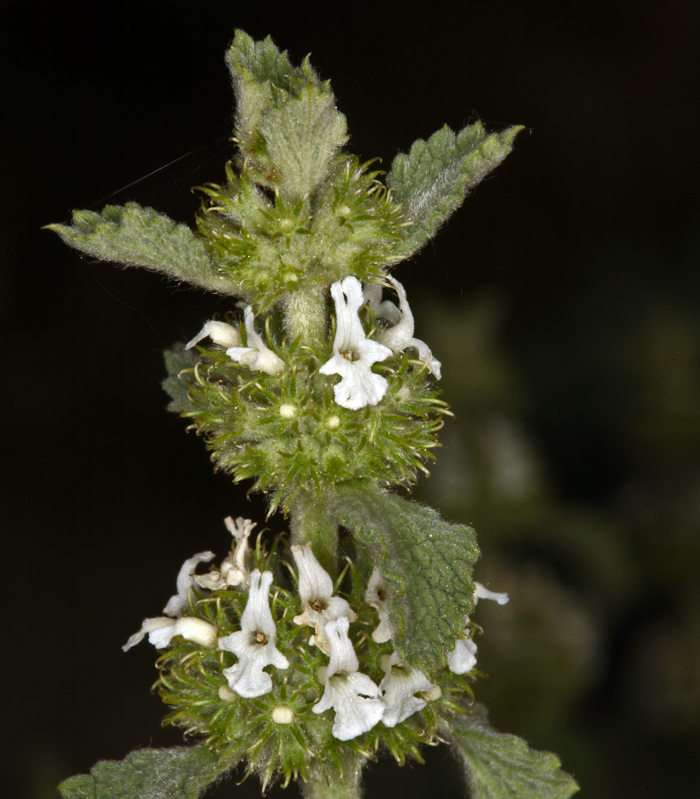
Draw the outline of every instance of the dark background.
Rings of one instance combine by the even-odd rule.
[[[135,200],[190,223],[199,201],[191,186],[221,179],[230,148],[232,96],[222,56],[237,26],[259,39],[268,34],[297,61],[311,51],[313,64],[332,84],[351,131],[350,151],[390,166],[393,156],[446,123],[456,129],[479,117],[491,130],[524,123],[515,151],[423,252],[396,272],[414,299],[417,331],[443,362],[445,395],[460,419],[445,430],[442,465],[419,491],[451,517],[476,524],[484,554],[481,578],[512,595],[507,609],[483,603],[480,665],[491,675],[475,687],[499,728],[525,736],[536,748],[556,750],[582,786],[581,797],[698,797],[700,737],[700,385],[699,172],[700,6],[689,0],[627,3],[617,0],[581,4],[505,2],[424,5],[418,14],[402,3],[317,4],[167,3],[17,5],[5,25],[2,138],[4,226],[0,296],[4,348],[2,524],[6,567],[3,615],[1,785],[12,799],[54,798],[56,783],[104,758],[122,758],[132,747],[176,743],[180,735],[160,729],[161,703],[147,692],[155,677],[153,649],[119,650],[144,616],[157,614],[172,591],[178,567],[195,551],[228,547],[225,515],[261,515],[262,505],[212,471],[204,445],[164,408],[162,348],[190,336],[226,302],[137,270],[123,270],[79,256],[40,226],[69,220],[70,210]],[[443,747],[429,752],[429,768],[396,768],[384,761],[367,775],[367,795],[455,796],[459,778]],[[254,781],[216,789],[216,798],[258,792]]]

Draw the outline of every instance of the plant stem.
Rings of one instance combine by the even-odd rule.
[[[359,775],[353,774],[350,780],[340,778],[333,780],[331,784],[321,781],[299,782],[304,799],[360,799],[361,795],[360,779]]]
[[[326,301],[322,288],[313,288],[301,289],[287,295],[284,301],[284,311],[285,327],[292,341],[300,336],[302,344],[310,344],[316,341],[323,341],[327,322]]]
[[[314,554],[321,565],[334,580],[338,573],[338,536],[337,529],[328,522],[322,505],[314,493],[307,491],[302,491],[294,501],[290,510],[291,516],[290,526],[291,538],[291,543],[302,546],[308,542],[311,543]]]

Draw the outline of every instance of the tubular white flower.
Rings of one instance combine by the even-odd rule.
[[[217,641],[216,628],[211,624],[201,619],[190,617],[181,617],[177,619],[167,617],[145,618],[140,630],[130,637],[122,649],[126,651],[140,642],[148,634],[149,642],[159,649],[164,648],[169,645],[173,637],[180,635],[186,639],[197,643],[203,646],[213,647]]]
[[[204,338],[209,337],[214,343],[226,348],[237,347],[243,344],[239,330],[228,323],[211,320],[205,323],[205,324],[197,335],[187,343],[186,349],[190,349],[200,342]]]
[[[377,643],[383,643],[388,641],[392,638],[394,631],[389,616],[389,610],[388,587],[380,572],[375,566],[370,577],[364,597],[366,602],[378,611],[379,623],[372,635],[373,640]]]
[[[385,669],[385,676],[379,686],[382,693],[385,706],[382,721],[388,727],[393,727],[415,713],[423,709],[428,702],[413,695],[417,692],[429,690],[434,687],[422,671],[403,664],[400,660],[398,653],[394,652],[388,659]]]
[[[358,313],[364,301],[361,284],[355,277],[348,277],[344,281],[333,283],[330,290],[335,304],[336,320],[337,327],[333,348],[333,355],[318,371],[325,375],[339,374],[342,380],[334,386],[335,403],[351,410],[357,410],[367,405],[377,405],[387,392],[388,384],[386,378],[372,372],[372,365],[389,357],[392,353],[387,346],[366,338]]]
[[[325,688],[321,700],[312,708],[313,712],[319,714],[331,708],[335,709],[335,718],[332,733],[337,739],[345,741],[352,739],[372,729],[382,718],[384,707],[378,686],[366,675],[358,672],[359,664],[348,635],[349,623],[346,617],[327,623],[325,629],[330,645],[330,661],[325,674]]]
[[[250,578],[249,574],[250,556],[248,539],[256,524],[250,520],[239,517],[234,521],[230,516],[224,520],[225,525],[236,541],[235,550],[223,560],[219,569],[215,569],[205,575],[195,575],[196,582],[202,587],[213,591],[220,590],[230,587],[240,587],[244,589],[248,587]]]
[[[467,615],[463,618],[465,638],[455,640],[455,648],[447,653],[448,666],[452,672],[459,675],[471,671],[476,664],[477,645],[470,637],[470,629],[468,628],[469,616]],[[475,588],[473,598],[475,607],[480,599],[489,599],[495,601],[500,605],[506,604],[509,600],[508,594],[493,592],[487,589],[480,582],[474,582]]]
[[[464,674],[470,671],[475,667],[477,659],[476,660],[477,644],[470,638],[464,638],[460,639],[455,639],[455,645],[454,649],[447,653],[447,660],[450,670],[455,674],[459,675]],[[466,626],[469,620],[469,616],[465,616],[465,634],[469,634],[469,630]]]
[[[188,605],[189,591],[195,584],[195,578],[194,571],[199,563],[211,561],[215,556],[212,551],[205,551],[197,554],[185,561],[179,572],[176,583],[177,589],[177,593],[170,598],[163,611],[167,615],[174,617],[181,616],[183,609]]]
[[[233,360],[244,366],[248,366],[253,371],[261,371],[274,376],[280,374],[285,367],[284,361],[268,348],[262,338],[254,329],[254,317],[251,305],[244,308],[244,316],[248,347],[236,346],[229,347],[225,353]]]
[[[287,659],[276,647],[276,627],[269,606],[269,590],[273,577],[271,570],[261,573],[257,568],[250,576],[250,585],[248,601],[241,618],[241,630],[219,639],[219,648],[234,653],[240,659],[237,663],[223,671],[227,679],[229,688],[245,698],[251,698],[260,696],[272,690],[272,680],[270,675],[262,670],[270,664],[280,669],[285,669],[290,665]]]
[[[294,618],[295,624],[314,626],[316,635],[311,637],[311,643],[316,645],[326,654],[330,654],[329,644],[325,632],[325,627],[328,622],[344,617],[351,622],[356,620],[356,615],[345,599],[333,595],[333,583],[330,576],[321,566],[314,555],[310,543],[303,546],[292,546],[292,552],[296,562],[299,575],[299,594],[302,601],[302,613]]]
[[[395,354],[410,348],[415,348],[421,361],[427,363],[428,369],[439,381],[441,377],[441,363],[433,357],[430,348],[422,341],[414,338],[414,319],[406,298],[406,293],[401,283],[390,277],[388,279],[393,285],[399,300],[399,308],[389,301],[380,303],[375,290],[365,291],[366,298],[377,319],[385,319],[394,325],[379,330],[375,336],[378,341],[391,349]]]
[[[496,602],[500,605],[508,604],[509,598],[509,594],[502,592],[493,592],[486,588],[480,582],[475,582],[474,601],[474,605],[476,605],[479,599],[488,599]]]

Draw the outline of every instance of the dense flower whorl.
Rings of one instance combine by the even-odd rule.
[[[266,773],[303,774],[312,764],[330,779],[337,778],[338,765],[358,751],[373,751],[386,744],[399,760],[415,755],[417,742],[433,742],[440,727],[440,714],[468,692],[465,681],[455,676],[473,671],[476,650],[469,622],[465,619],[465,638],[456,641],[454,651],[446,653],[449,667],[438,671],[433,680],[398,656],[391,621],[392,591],[377,567],[364,576],[351,567],[352,581],[360,580],[349,594],[339,595],[330,575],[321,567],[309,543],[290,547],[297,573],[296,589],[283,579],[276,547],[270,552],[249,543],[254,523],[244,518],[225,520],[233,540],[230,554],[217,566],[211,553],[200,553],[184,563],[178,578],[178,592],[169,603],[179,616],[148,618],[123,649],[129,649],[145,637],[160,650],[161,696],[172,709],[168,718],[205,737],[222,750],[246,744],[253,752],[255,740],[275,740],[279,756],[266,761]],[[508,598],[476,584],[473,601],[488,598],[503,603]],[[209,562],[209,572],[195,575],[194,568]]]

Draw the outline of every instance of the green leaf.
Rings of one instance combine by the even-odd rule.
[[[475,534],[471,527],[446,522],[432,509],[381,490],[372,483],[356,481],[340,484],[329,493],[329,520],[350,529],[368,552],[373,563],[380,571],[389,588],[390,618],[397,636],[393,643],[401,658],[430,677],[446,665],[446,653],[453,649],[455,638],[463,635],[463,616],[473,609],[472,567],[479,555]]]
[[[237,134],[244,144],[252,145],[259,128],[261,117],[271,99],[273,87],[290,92],[292,87],[291,77],[295,71],[290,62],[286,52],[280,52],[269,36],[263,41],[255,41],[243,31],[237,30],[233,41],[225,58],[232,77],[234,90],[237,100],[236,127]]]
[[[239,29],[235,31],[234,39],[225,55],[225,59],[231,73],[236,89],[241,81],[249,81],[261,85],[268,82],[281,89],[289,90],[291,85],[291,77],[295,71],[287,55],[286,51],[280,52],[269,36],[264,41],[256,41],[243,31]]]
[[[336,151],[347,142],[346,119],[335,107],[335,98],[326,85],[319,87],[308,85],[303,89],[299,98],[285,98],[278,108],[271,109],[264,119],[260,128],[266,140],[268,153],[273,165],[280,172],[279,183],[282,194],[295,199],[301,199],[315,190],[329,175]]]
[[[406,237],[398,252],[401,258],[409,257],[424,245],[453,212],[461,205],[467,193],[477,185],[485,176],[499,165],[511,151],[515,137],[523,126],[513,126],[500,133],[487,134],[480,122],[475,122],[456,135],[446,126],[432,135],[428,141],[418,140],[411,146],[410,154],[398,154],[386,179],[396,201],[401,204],[403,214],[412,225],[406,228]]]
[[[163,381],[162,386],[172,399],[167,410],[178,413],[184,413],[192,409],[192,404],[189,397],[188,381],[180,377],[181,372],[186,369],[190,369],[197,363],[197,356],[196,351],[185,349],[184,343],[178,343],[170,350],[165,350],[164,355],[168,377]]]
[[[466,780],[470,791],[470,799],[567,799],[579,790],[577,783],[570,775],[561,770],[561,763],[556,755],[531,749],[525,741],[515,736],[498,732],[489,725],[485,708],[478,704],[473,706],[473,716],[452,716],[447,730],[441,728],[441,735],[452,743],[454,750],[464,767]]]
[[[209,785],[226,771],[231,765],[222,767],[217,754],[202,744],[194,747],[177,747],[166,749],[146,749],[133,751],[123,761],[99,761],[92,769],[90,775],[76,775],[63,782],[58,788],[64,799],[198,799]]]
[[[236,136],[241,148],[245,166],[260,184],[279,189],[285,199],[299,200],[312,192],[330,175],[334,153],[347,141],[345,117],[335,109],[335,99],[328,83],[321,82],[306,58],[299,67],[292,67],[286,52],[280,52],[270,38],[257,42],[241,31],[237,31],[233,42],[225,58],[231,73],[237,99]]]
[[[87,254],[100,259],[132,266],[140,266],[163,273],[178,281],[185,281],[201,288],[225,294],[238,294],[238,287],[235,282],[221,274],[207,252],[203,239],[199,237],[185,224],[179,224],[150,208],[144,208],[135,203],[128,203],[124,206],[106,206],[100,214],[89,211],[74,211],[72,227],[52,223],[46,227],[59,234],[66,243]]]

